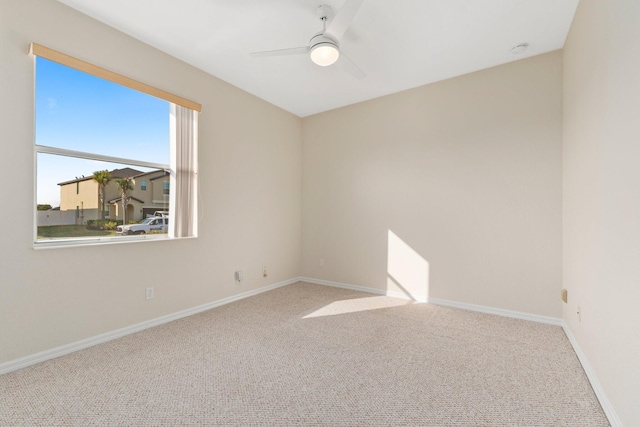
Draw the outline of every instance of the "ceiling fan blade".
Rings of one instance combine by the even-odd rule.
[[[281,56],[302,54],[309,54],[309,46],[304,46],[302,47],[290,48],[275,50],[255,52],[250,53],[250,56],[255,57],[260,57]]]
[[[364,2],[364,0],[346,0],[343,6],[332,20],[324,33],[338,41],[340,40],[352,22],[360,8]]]
[[[367,74],[356,64],[342,51],[340,51],[339,63],[342,69],[354,77],[358,79],[363,79]]]

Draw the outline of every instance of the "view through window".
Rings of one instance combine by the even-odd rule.
[[[166,234],[170,217],[170,103],[166,101],[40,57],[36,57],[36,214],[36,242],[76,240],[117,239],[123,236],[150,234]],[[144,221],[151,217],[163,217],[163,221]]]

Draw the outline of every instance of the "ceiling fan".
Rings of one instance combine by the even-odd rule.
[[[339,42],[358,12],[365,0],[346,0],[338,13],[334,17],[331,7],[323,4],[317,7],[317,13],[323,25],[323,30],[317,33],[311,38],[308,46],[297,47],[257,52],[249,54],[253,57],[259,57],[293,55],[304,54],[310,55],[311,60],[318,65],[323,66],[328,66],[333,64],[340,58],[340,64],[344,70],[356,78],[361,79],[365,77],[365,73],[351,60],[347,56],[340,48]]]

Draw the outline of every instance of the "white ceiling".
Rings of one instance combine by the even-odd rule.
[[[562,48],[579,0],[366,0],[340,42],[340,49],[366,73],[365,79],[357,79],[340,68],[340,62],[328,67],[318,67],[305,55],[256,58],[249,56],[251,52],[309,45],[310,38],[323,27],[315,11],[319,4],[328,4],[337,15],[345,0],[57,0],[63,3],[288,111],[302,117],[516,60]],[[529,43],[529,49],[522,55],[511,54],[511,48],[521,43]]]

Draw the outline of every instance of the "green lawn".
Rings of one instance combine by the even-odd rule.
[[[38,234],[37,238],[40,239],[74,237],[84,237],[107,236],[115,236],[115,231],[89,230],[83,225],[58,225],[54,226],[38,226]]]

